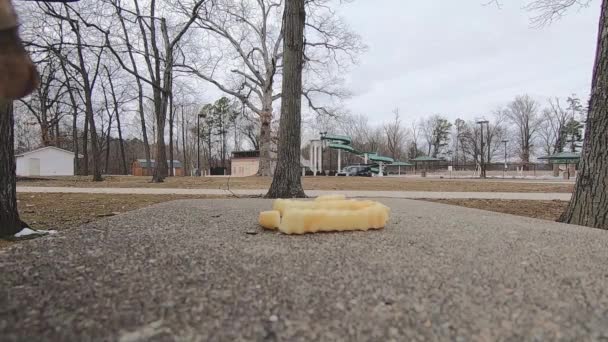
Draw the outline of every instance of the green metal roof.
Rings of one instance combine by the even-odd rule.
[[[332,143],[330,145],[329,143],[329,148],[336,149],[338,149],[346,151],[353,153],[358,154],[359,152],[355,150],[352,146],[344,144],[340,144]]]
[[[387,166],[414,166],[414,164],[408,162],[404,162],[399,161],[395,162]]]
[[[347,136],[339,135],[328,135],[330,134],[321,137],[322,140],[328,140],[342,144],[350,145],[352,140],[351,137]]]
[[[580,158],[580,153],[566,152],[562,152],[547,156],[542,156],[537,159],[553,161],[556,160],[579,160]]]
[[[434,162],[441,161],[441,159],[425,156],[421,156],[411,160],[409,161],[420,162]]]

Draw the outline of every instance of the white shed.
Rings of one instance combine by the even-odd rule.
[[[16,156],[16,172],[17,176],[70,176],[74,175],[74,163],[75,153],[55,147],[50,146],[23,153]]]

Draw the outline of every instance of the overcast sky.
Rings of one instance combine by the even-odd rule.
[[[522,9],[526,1],[504,0],[502,8],[481,5],[486,0],[427,0],[415,1],[393,0],[357,0],[341,7],[338,12],[362,38],[369,48],[347,77],[349,87],[356,95],[345,103],[352,112],[369,116],[371,122],[377,123],[390,119],[392,110],[397,106],[406,121],[436,113],[442,114],[453,120],[457,118],[473,119],[487,114],[498,107],[507,103],[517,95],[526,93],[544,102],[548,97],[557,96],[564,98],[575,92],[586,100],[589,92],[594,55],[600,3],[596,1],[587,8],[571,10],[566,17],[544,28],[531,28],[529,20],[532,14]]]

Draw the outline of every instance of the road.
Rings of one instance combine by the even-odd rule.
[[[332,190],[307,190],[306,194],[313,197],[321,195],[332,194],[343,194],[349,197],[353,197],[357,198],[362,197],[416,199],[493,199],[516,200],[552,200],[569,201],[572,195],[568,193],[529,193],[507,192],[443,192],[421,191],[370,191],[348,190],[344,191]],[[218,189],[190,189],[168,188],[88,188],[66,187],[35,187],[17,186],[17,192],[32,193],[84,193],[107,194],[155,194],[196,195],[255,196],[262,196],[267,193],[267,189],[259,189],[255,190],[239,189],[230,190]]]
[[[61,341],[111,340],[124,341],[222,341],[231,340],[298,341],[515,340],[598,340],[608,338],[608,232],[599,230],[446,205],[399,199],[382,199],[393,211],[390,224],[380,231],[289,236],[262,230],[256,225],[257,212],[271,207],[271,201],[260,199],[223,199],[168,202],[109,218],[43,238],[24,242],[0,251],[0,335],[4,341],[56,340]]]

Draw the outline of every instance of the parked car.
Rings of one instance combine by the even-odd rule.
[[[370,177],[372,176],[371,167],[367,165],[351,165],[353,166],[348,166],[344,168],[341,172],[337,173],[337,176],[357,176]]]

